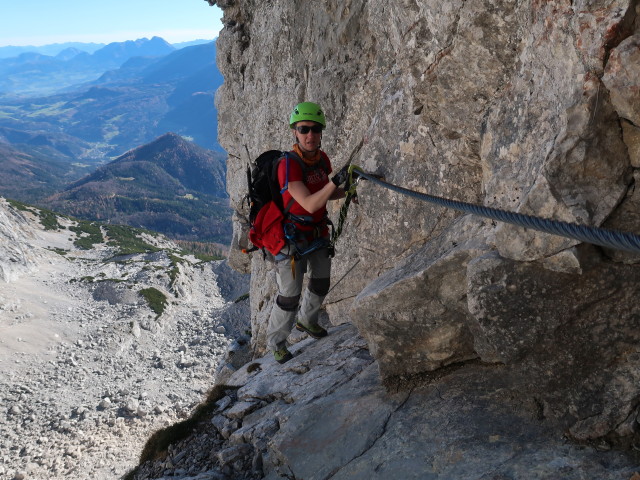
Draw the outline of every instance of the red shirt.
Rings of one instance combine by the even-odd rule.
[[[298,181],[302,181],[308,189],[311,194],[321,190],[329,181],[328,173],[332,173],[332,167],[329,159],[324,152],[321,152],[322,159],[313,167],[307,167],[307,177],[305,182],[303,171],[298,161],[294,158],[290,158],[281,160],[278,166],[278,179],[281,189],[285,184],[287,176],[286,170],[288,164],[289,169],[288,176],[288,182]],[[324,206],[312,214],[305,210],[299,203],[294,201],[289,212],[295,215],[311,217],[314,223],[321,222],[327,212],[326,206]],[[284,209],[288,205],[292,198],[287,188],[282,194]],[[301,226],[300,230],[312,230],[312,226]],[[290,157],[294,154],[289,154]]]

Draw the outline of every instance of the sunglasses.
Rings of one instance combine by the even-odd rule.
[[[322,126],[318,125],[313,125],[315,126],[296,126],[295,128],[299,133],[304,134],[308,134],[309,132],[310,131],[317,134],[317,133],[321,133],[323,129]]]

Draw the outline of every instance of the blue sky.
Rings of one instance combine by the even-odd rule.
[[[170,43],[175,43],[198,39],[215,39],[222,26],[221,22],[222,12],[218,7],[212,7],[204,0],[4,0],[0,0],[0,46],[21,46],[25,45],[40,46],[54,43],[75,42],[84,42],[107,43],[156,36],[160,36]]]

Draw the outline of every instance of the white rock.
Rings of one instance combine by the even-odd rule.
[[[147,409],[141,406],[137,408],[136,413],[137,416],[143,418],[147,416],[149,412],[148,411]]]
[[[134,322],[131,331],[132,335],[136,338],[139,338],[141,335],[141,330],[140,325],[136,322]]]
[[[125,407],[128,412],[133,413],[137,411],[139,407],[139,403],[138,400],[134,399],[129,399],[127,402]]]

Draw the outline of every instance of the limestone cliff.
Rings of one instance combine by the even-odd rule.
[[[14,280],[23,274],[37,271],[38,263],[46,261],[47,252],[41,252],[33,249],[30,240],[34,238],[35,234],[28,221],[19,210],[0,208],[0,281],[7,282]],[[0,204],[1,208],[6,201],[2,199]]]
[[[252,271],[251,304],[255,352],[264,352],[264,329],[274,297],[272,272],[261,255],[243,256],[236,248],[246,242],[243,201],[246,165],[265,149],[287,149],[293,141],[286,122],[291,109],[298,101],[316,101],[324,107],[328,121],[322,144],[337,168],[350,161],[399,185],[431,194],[576,223],[640,232],[638,197],[634,187],[640,165],[640,9],[636,0],[544,1],[489,0],[303,1],[219,0],[225,26],[217,42],[217,63],[226,80],[216,95],[220,143],[228,153],[227,188],[237,212],[231,261],[238,270]],[[453,366],[494,365],[506,379],[527,379],[509,387],[530,400],[540,417],[577,440],[612,438],[628,443],[637,437],[640,402],[640,325],[638,256],[491,221],[420,202],[363,182],[359,188],[360,206],[353,206],[332,268],[334,280],[349,272],[326,300],[331,324],[353,323],[365,339],[386,384]]]

